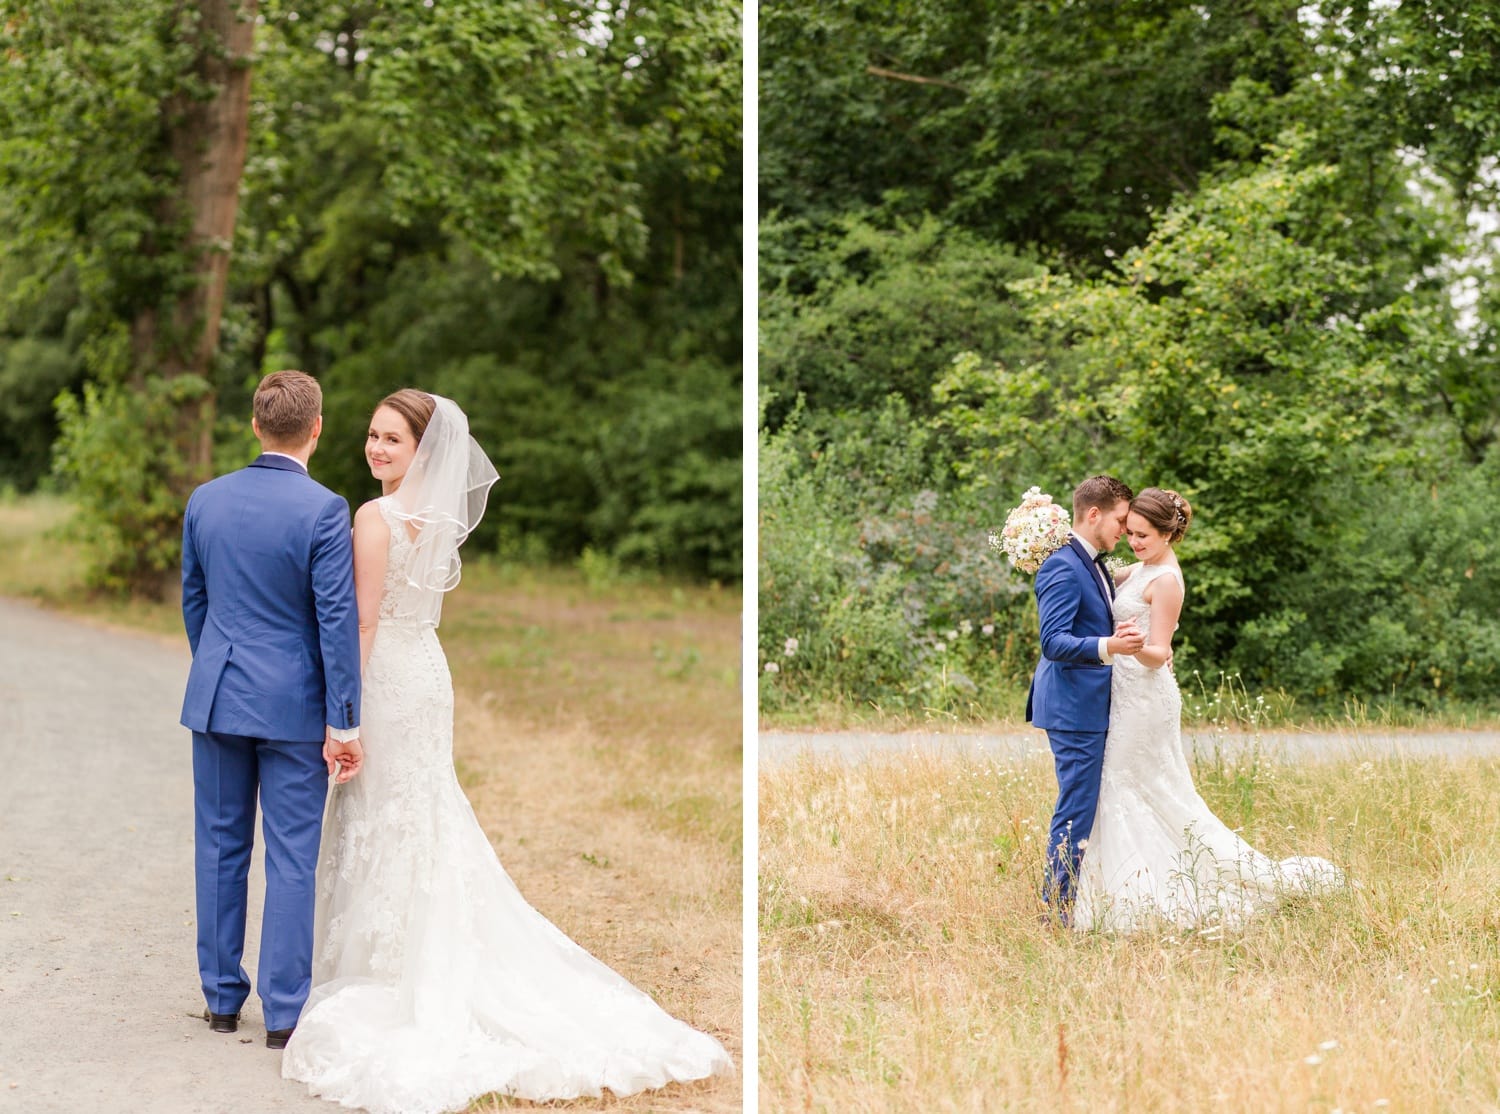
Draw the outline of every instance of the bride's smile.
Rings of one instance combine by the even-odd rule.
[[[405,418],[390,406],[380,406],[372,416],[365,447],[365,455],[373,476],[382,482],[382,494],[389,495],[399,487],[416,453],[417,443]]]

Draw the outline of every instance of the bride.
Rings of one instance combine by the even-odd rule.
[[[1131,930],[1162,925],[1181,927],[1238,926],[1256,909],[1292,893],[1334,889],[1344,885],[1343,872],[1324,859],[1302,856],[1275,861],[1251,847],[1216,817],[1195,790],[1180,735],[1181,696],[1170,668],[1171,641],[1184,600],[1184,581],[1173,547],[1184,536],[1193,515],[1189,503],[1174,491],[1148,487],[1130,502],[1125,535],[1139,562],[1126,570],[1114,604],[1114,620],[1136,620],[1146,644],[1135,656],[1118,656],[1112,669],[1109,722],[1096,815],[1080,866],[1072,924],[1075,929]]]
[[[460,1109],[489,1092],[538,1101],[635,1092],[731,1071],[730,1059],[716,1040],[667,1015],[655,1002],[573,942],[525,901],[497,859],[457,781],[452,761],[453,693],[449,668],[436,634],[443,595],[459,582],[459,546],[479,520],[497,473],[469,432],[465,414],[449,400],[406,388],[384,399],[371,420],[365,455],[384,495],[361,506],[354,519],[355,580],[362,658],[364,766],[361,775],[331,790],[319,861],[313,988],[283,1057],[282,1073],[325,1098],[380,1114],[425,1114]]]

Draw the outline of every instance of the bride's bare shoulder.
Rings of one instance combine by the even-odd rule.
[[[379,499],[374,499],[364,503],[356,510],[353,521],[355,533],[377,533],[382,532],[389,533],[389,528],[380,509]]]

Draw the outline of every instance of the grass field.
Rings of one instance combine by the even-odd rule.
[[[1358,886],[1342,894],[1283,906],[1222,940],[1182,932],[1131,937],[1069,933],[1036,923],[1042,851],[1055,785],[1046,755],[1010,763],[914,755],[850,765],[803,762],[762,772],[760,783],[760,1097],[765,1111],[1495,1111],[1500,1106],[1500,771],[1492,761],[1362,759],[1291,766],[1261,754],[1235,760],[1218,753],[1197,756],[1194,775],[1207,802],[1256,846],[1275,855],[1321,854],[1344,866]]]
[[[738,1064],[742,1055],[740,598],[738,591],[630,580],[598,571],[512,567],[466,554],[463,585],[448,599],[439,633],[449,657],[456,688],[456,759],[461,781],[498,854],[525,896],[569,935],[657,999],[667,1010],[718,1037]],[[28,597],[91,622],[149,630],[186,648],[177,603],[144,604],[87,598],[79,589],[82,566],[74,549],[49,535],[69,512],[58,499],[0,500],[0,594]],[[627,1098],[570,1104],[570,1108],[728,1112],[742,1108],[742,1079],[738,1077]],[[478,1111],[525,1106],[491,1099],[475,1104]]]

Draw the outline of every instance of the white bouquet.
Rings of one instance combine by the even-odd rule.
[[[1071,522],[1068,511],[1053,502],[1052,497],[1034,486],[1026,492],[1020,505],[1009,512],[1004,526],[999,534],[991,532],[988,539],[992,548],[1003,551],[1014,567],[1028,574],[1034,574],[1049,555],[1066,544],[1069,538]]]

